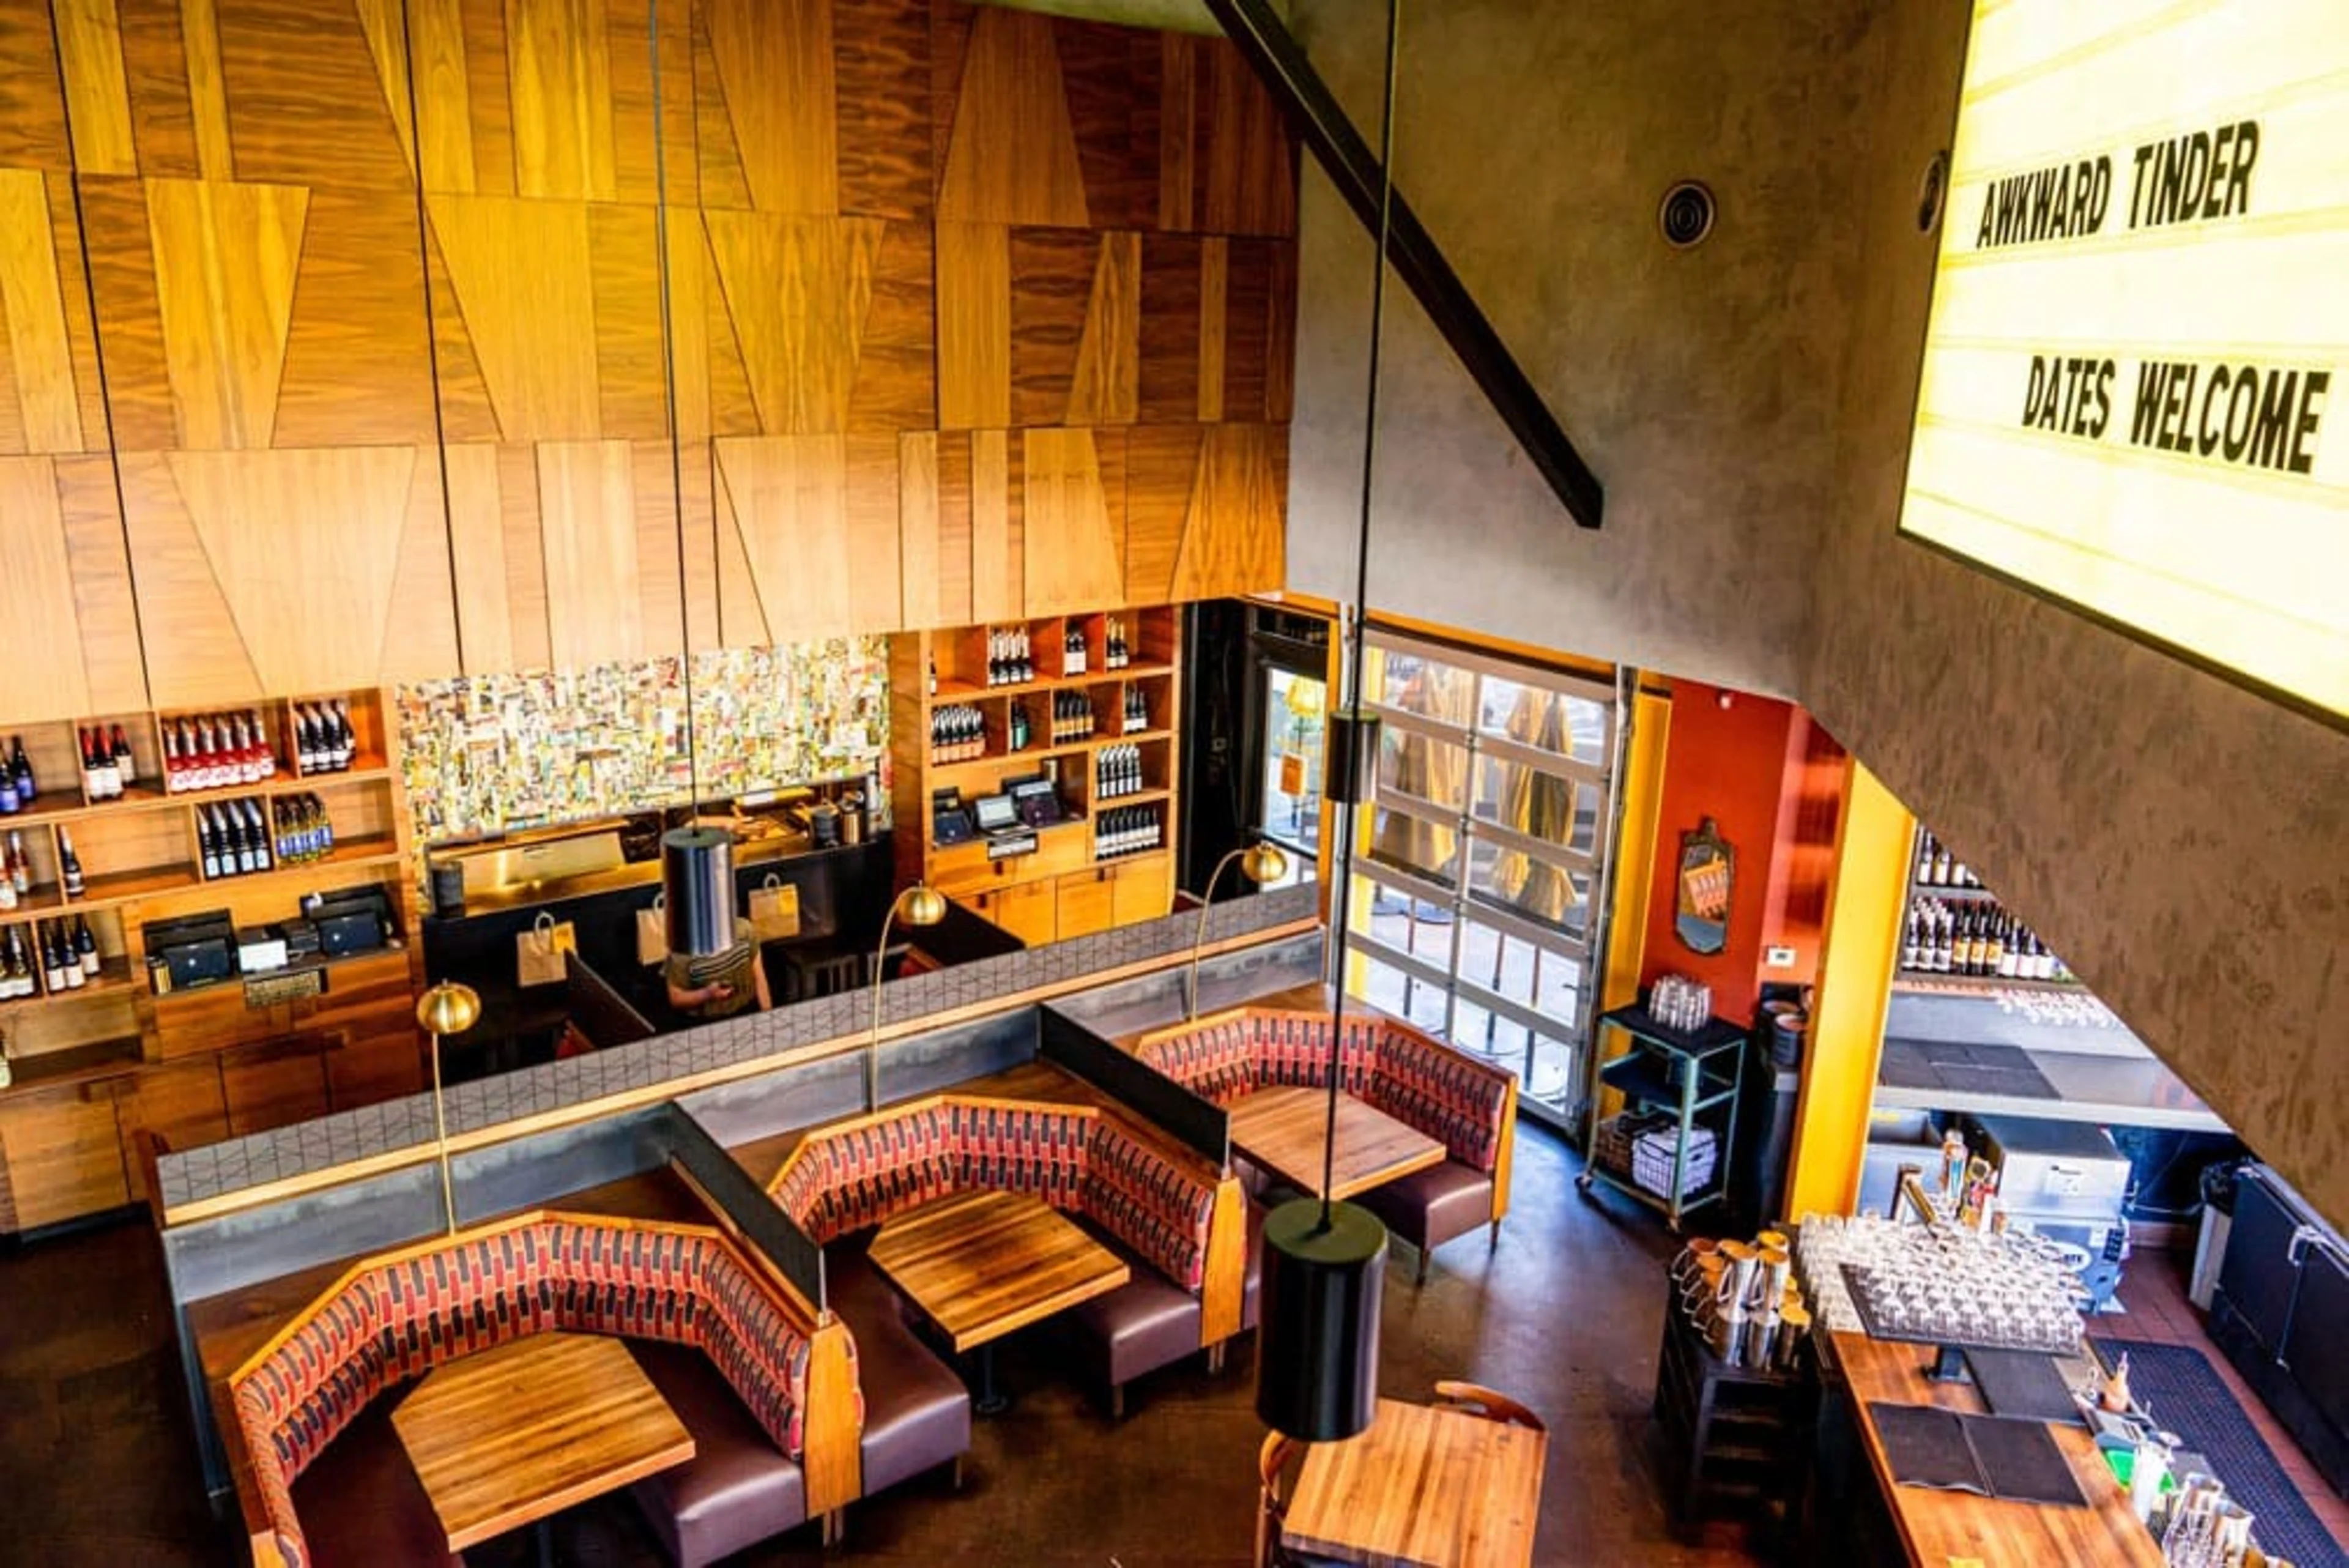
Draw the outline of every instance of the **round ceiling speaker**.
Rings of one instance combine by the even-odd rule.
[[[1716,214],[1716,200],[1708,187],[1700,182],[1685,181],[1673,184],[1664,194],[1659,209],[1659,222],[1661,234],[1668,245],[1677,250],[1688,250],[1702,243],[1712,233]]]
[[[1920,233],[1929,234],[1934,232],[1940,223],[1947,199],[1949,154],[1945,151],[1935,153],[1920,181],[1917,216]]]

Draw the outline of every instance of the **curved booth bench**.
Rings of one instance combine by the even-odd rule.
[[[694,1459],[635,1484],[633,1496],[678,1563],[703,1564],[819,1515],[827,1518],[860,1492],[856,1437],[861,1418],[856,1346],[846,1325],[820,1316],[732,1238],[715,1229],[539,1210],[366,1261],[349,1271],[229,1377],[232,1451],[255,1564],[295,1568],[341,1562],[450,1561],[421,1487],[372,1400],[440,1365],[535,1333],[564,1331],[636,1339],[641,1363],[697,1442]],[[313,1469],[330,1485],[308,1522],[295,1507],[298,1484]]]
[[[1431,1250],[1481,1225],[1490,1225],[1495,1239],[1507,1207],[1510,1152],[1516,1113],[1516,1080],[1510,1072],[1444,1044],[1406,1023],[1377,1013],[1345,1017],[1337,1050],[1340,1089],[1445,1146],[1445,1160],[1374,1189],[1358,1199],[1419,1252],[1417,1278],[1423,1282]],[[1243,1007],[1144,1035],[1133,1048],[1138,1061],[1217,1106],[1227,1106],[1263,1087],[1329,1085],[1331,1057],[1330,1013]]]
[[[1133,1266],[1130,1282],[1071,1310],[1070,1322],[1118,1414],[1127,1382],[1200,1349],[1214,1354],[1242,1327],[1246,1216],[1239,1184],[1209,1162],[1106,1106],[942,1094],[811,1132],[781,1168],[767,1189],[783,1211],[822,1246],[868,1230],[899,1214],[957,1192],[986,1189],[1030,1194],[1082,1222]],[[896,1303],[855,1248],[826,1245],[828,1292],[870,1350],[879,1334],[905,1326]],[[865,1455],[868,1489],[877,1459]]]

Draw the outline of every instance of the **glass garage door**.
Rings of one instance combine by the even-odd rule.
[[[1581,1117],[1607,857],[1610,850],[1619,713],[1613,685],[1373,630],[1367,653],[1363,695],[1381,721],[1377,794],[1354,859],[1346,976],[1348,992],[1517,1073],[1524,1112],[1563,1127]]]

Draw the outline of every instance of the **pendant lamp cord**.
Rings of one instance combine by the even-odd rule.
[[[1394,176],[1393,153],[1402,0],[1389,0],[1389,32],[1384,60],[1380,150],[1381,182],[1375,248],[1365,401],[1365,419],[1357,565],[1350,646],[1340,711],[1358,718],[1363,698],[1366,634],[1368,569],[1388,250]],[[1345,991],[1344,958],[1350,925],[1358,788],[1348,788],[1333,908],[1340,958],[1331,1012],[1331,1053],[1330,1064],[1319,1231],[1331,1230],[1335,1139],[1342,1064]],[[1375,759],[1348,758],[1356,770],[1375,765]]]
[[[670,263],[666,180],[667,159],[659,130],[664,122],[659,5],[647,7],[647,36],[651,71],[657,201],[654,207],[660,323],[664,349],[661,358],[672,463],[672,493],[678,524],[675,532],[679,589],[680,673],[685,706],[685,737],[688,772],[688,829],[698,820],[698,738],[693,698],[691,583],[683,516],[682,448],[673,356],[668,350],[673,341]]]

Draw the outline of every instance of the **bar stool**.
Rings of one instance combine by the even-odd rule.
[[[1529,1408],[1505,1395],[1475,1384],[1457,1380],[1439,1380],[1434,1386],[1438,1405],[1458,1408],[1484,1418],[1546,1432],[1546,1423]]]

